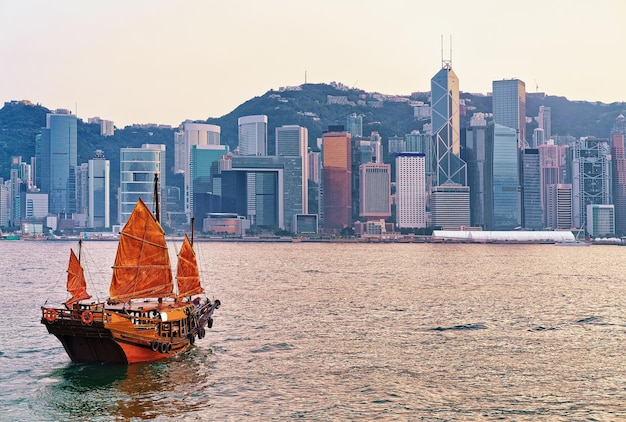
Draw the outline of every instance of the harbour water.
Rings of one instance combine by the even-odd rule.
[[[538,245],[196,243],[208,295],[222,300],[212,330],[189,352],[167,361],[126,366],[71,364],[59,342],[39,323],[43,302],[56,304],[65,298],[66,265],[71,242],[13,242],[0,241],[2,306],[0,316],[0,421],[234,420],[368,420],[401,421],[536,420],[626,420],[626,279],[625,248],[606,246],[572,248]],[[116,246],[114,242],[86,242],[83,256],[90,294],[105,300]]]

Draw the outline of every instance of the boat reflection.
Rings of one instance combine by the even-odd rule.
[[[169,419],[200,410],[207,407],[210,389],[215,381],[211,379],[212,355],[211,349],[194,348],[189,351],[169,359],[157,362],[122,365],[84,364],[71,363],[51,375],[62,380],[53,386],[51,410],[63,420],[76,419],[89,419],[101,417],[126,420],[135,419]]]

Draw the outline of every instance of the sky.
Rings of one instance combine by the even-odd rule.
[[[442,58],[451,59],[462,92],[489,93],[493,80],[517,78],[525,82],[527,92],[543,92],[579,101],[626,102],[626,53],[626,0],[453,0],[439,1],[399,0],[238,0],[229,1],[207,0],[0,0],[0,101],[28,99],[51,109],[67,108],[85,120],[95,116],[114,121],[119,128],[133,123],[157,123],[177,126],[186,119],[198,120],[225,115],[242,103],[269,90],[305,83],[329,83],[334,81],[371,92],[406,95],[416,91],[430,91],[430,78],[441,68]]]

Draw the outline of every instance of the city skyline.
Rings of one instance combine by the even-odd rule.
[[[34,1],[0,2],[0,60],[11,65],[0,68],[0,90],[4,101],[26,99],[55,108],[68,108],[84,119],[95,116],[114,121],[117,126],[152,122],[176,126],[185,120],[224,116],[246,100],[281,86],[337,81],[370,92],[402,95],[429,90],[429,81],[443,59],[452,59],[463,92],[489,93],[494,80],[517,78],[525,82],[528,92],[543,92],[576,100],[611,102],[626,101],[626,86],[605,77],[607,64],[616,69],[626,66],[626,58],[616,53],[626,32],[619,19],[626,15],[626,4],[618,0],[601,0],[597,2],[527,1],[513,9],[493,0],[472,2],[448,1],[445,14],[438,7],[397,0],[386,2],[384,8],[372,1],[332,3],[328,1],[309,3],[277,1],[210,4],[193,0],[182,4],[167,1],[91,2],[68,1],[56,4]],[[359,32],[328,30],[339,26],[359,28]]]

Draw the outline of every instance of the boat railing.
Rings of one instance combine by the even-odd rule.
[[[85,325],[90,325],[96,322],[105,322],[105,317],[102,309],[95,308],[92,310],[89,308],[84,308],[74,307],[70,309],[64,308],[50,308],[42,307],[42,318],[52,325],[56,320],[73,321],[78,321]]]

